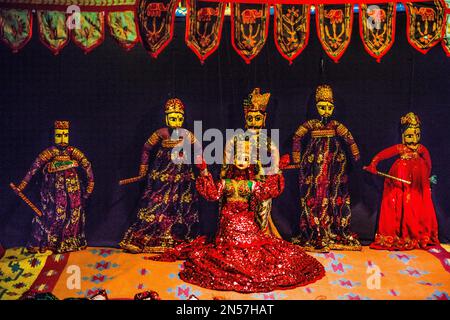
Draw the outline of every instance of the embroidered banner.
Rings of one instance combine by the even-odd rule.
[[[79,26],[73,28],[72,32],[72,39],[74,43],[78,46],[87,54],[98,46],[103,42],[104,38],[104,24],[105,12],[81,12],[80,17]]]
[[[32,13],[28,10],[6,9],[0,9],[0,36],[2,41],[15,53],[25,46],[31,38],[32,34]]]
[[[375,4],[371,5],[363,4],[359,4],[360,10],[359,16],[360,18],[360,34],[364,47],[369,54],[379,62],[384,55],[389,51],[393,44],[395,39],[395,29],[396,7],[396,3],[385,3],[383,4]]]
[[[134,11],[125,11],[121,12],[109,12],[107,16],[108,25],[110,30],[111,34],[121,47],[128,51],[134,47],[139,40],[139,37],[137,31],[136,16]]]
[[[138,13],[140,33],[142,42],[144,47],[153,58],[156,58],[169,43],[172,39],[175,19],[175,13],[179,0],[141,0],[139,4]]]
[[[445,22],[444,33],[442,42],[442,46],[447,56],[450,57],[450,0],[446,0],[448,1],[445,1],[446,9],[446,17]]]
[[[353,4],[343,4],[341,5],[317,5],[316,20],[317,33],[322,46],[329,57],[337,63],[344,53],[350,43],[352,30],[353,18]]]
[[[212,54],[219,47],[222,32],[223,20],[224,20],[225,4],[221,3],[205,2],[197,0],[189,0],[186,2],[187,6],[186,27],[185,40],[188,46],[196,54],[203,64],[206,58]]]
[[[439,0],[427,2],[406,3],[407,23],[407,37],[409,42],[415,49],[424,54],[425,54],[443,38],[444,29],[445,7]]]
[[[39,31],[39,37],[41,42],[56,55],[66,46],[69,40],[69,31],[66,22],[66,16],[64,12],[56,11],[37,11],[37,16]]]
[[[287,5],[277,4],[274,8],[274,36],[276,47],[283,57],[288,60],[290,64],[304,49],[308,44],[310,28],[310,5]]]
[[[269,11],[269,5],[265,4],[242,4],[236,3],[231,5],[231,38],[233,47],[240,56],[244,59],[247,64],[260,52],[267,39],[268,33],[270,12]]]
[[[78,7],[83,11],[97,11],[112,10],[116,11],[125,10],[131,10],[135,7],[137,0],[0,0],[0,7],[10,7],[26,9],[45,10],[56,10],[65,12],[68,7],[74,5]]]

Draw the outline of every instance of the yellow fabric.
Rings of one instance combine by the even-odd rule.
[[[274,223],[270,213],[269,212],[268,219],[268,233],[277,238],[282,239],[282,237],[279,232],[275,224]]]
[[[363,246],[362,251],[334,251],[328,254],[312,253],[326,267],[326,277],[313,284],[289,290],[267,293],[241,294],[234,292],[228,292],[209,290],[181,281],[177,276],[183,262],[166,263],[148,260],[149,254],[129,254],[117,249],[93,248],[71,254],[66,268],[75,265],[81,268],[81,287],[77,289],[67,289],[67,280],[70,274],[63,272],[53,292],[58,298],[77,297],[85,296],[96,289],[104,288],[111,299],[132,299],[136,293],[148,290],[156,290],[162,299],[185,299],[193,293],[201,300],[217,297],[225,299],[334,299],[433,299],[448,296],[450,289],[450,277],[439,260],[426,251],[418,250],[403,252],[393,252],[373,250]],[[380,289],[369,289],[367,283],[371,275],[368,271],[368,265],[377,265],[381,273]]]
[[[0,300],[17,300],[28,290],[37,278],[44,266],[48,256],[52,254],[49,250],[44,253],[32,254],[27,252],[26,248],[12,248],[6,250],[5,254],[0,261]]]

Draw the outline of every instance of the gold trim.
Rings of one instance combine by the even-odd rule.
[[[329,247],[331,250],[356,251],[360,251],[362,250],[362,246],[360,245],[352,245],[334,244],[330,244]]]
[[[328,129],[330,130],[315,130],[311,132],[311,137],[314,138],[328,137],[332,137],[336,136],[336,131],[332,129]]]
[[[123,250],[127,252],[136,254],[143,253],[152,253],[159,254],[163,253],[169,249],[172,249],[173,247],[164,246],[150,247],[141,248],[137,246],[128,243],[120,242],[119,245]]]
[[[162,146],[168,148],[172,148],[178,145],[183,141],[182,139],[174,140],[167,139],[162,141]]]

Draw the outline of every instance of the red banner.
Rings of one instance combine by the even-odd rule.
[[[442,40],[445,30],[445,5],[439,0],[413,3],[409,2],[406,3],[407,23],[407,37],[409,42],[415,49],[424,54],[425,54],[434,46]]]
[[[197,0],[187,0],[187,10],[186,25],[185,40],[189,48],[191,48],[203,64],[207,57],[211,55],[218,47],[220,43],[224,18],[225,7],[225,3],[210,3]]]
[[[291,63],[304,49],[308,44],[310,29],[310,5],[285,5],[279,4],[275,6],[274,19],[274,37],[276,46],[281,55]]]
[[[362,4],[359,5],[360,9],[359,18],[360,16],[360,34],[364,47],[369,54],[379,62],[384,55],[388,52],[394,43],[395,33],[396,3],[385,3],[383,4],[376,4],[372,5]]]
[[[345,4],[355,4],[355,5],[360,3],[360,1],[354,0],[323,0],[319,1],[301,0],[203,0],[201,1],[212,2],[237,3],[261,4],[268,4],[272,5],[281,4],[294,4],[298,5],[305,4],[311,4],[316,5],[320,4],[324,5]],[[365,0],[364,3],[369,4],[377,4],[381,2],[378,0]],[[424,0],[413,0],[409,2],[421,2]]]
[[[316,20],[317,33],[323,48],[329,57],[337,63],[344,53],[350,43],[353,23],[353,4],[345,4],[343,5],[317,5]]]
[[[269,9],[269,5],[251,4],[240,4],[236,3],[231,5],[231,30],[232,44],[237,53],[244,59],[247,64],[260,52],[266,41],[268,36],[269,22],[270,13]]]
[[[175,13],[179,0],[140,0],[138,11],[138,16],[141,39],[144,47],[153,58],[157,58],[164,48],[169,44],[173,37]]]

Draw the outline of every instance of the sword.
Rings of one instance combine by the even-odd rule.
[[[413,182],[403,179],[399,178],[395,176],[390,175],[379,171],[377,171],[376,174],[380,176],[381,176],[398,181],[406,184],[411,185],[412,183]],[[367,171],[366,168],[367,167],[362,168]]]
[[[125,185],[137,182],[143,179],[145,177],[139,176],[135,176],[137,177],[127,178],[129,179],[124,179],[119,181],[119,185]]]
[[[300,168],[300,164],[290,164],[285,167],[282,169],[284,170],[299,169]]]
[[[41,211],[22,193],[13,183],[10,183],[10,187],[32,210],[40,217],[43,215]]]

